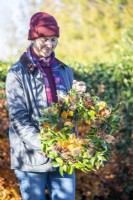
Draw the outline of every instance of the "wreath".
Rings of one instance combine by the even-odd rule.
[[[42,143],[42,151],[44,152],[45,156],[51,159],[51,163],[53,167],[59,167],[60,174],[63,176],[64,171],[72,175],[74,169],[78,169],[84,172],[95,170],[104,165],[111,156],[113,150],[112,145],[114,145],[115,139],[114,135],[119,126],[119,115],[117,114],[115,109],[108,105],[105,101],[101,101],[98,97],[92,94],[86,92],[82,93],[75,89],[71,89],[69,93],[65,95],[59,97],[58,103],[51,103],[49,107],[43,110],[42,117],[39,119],[40,123],[40,132],[39,137]]]

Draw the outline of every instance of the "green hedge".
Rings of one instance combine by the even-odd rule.
[[[133,41],[133,26],[131,23],[131,27],[130,27],[124,32],[120,41],[120,43],[116,44],[112,50],[112,58],[111,56],[107,63],[96,62],[91,64],[86,65],[82,65],[77,63],[73,63],[69,64],[74,68],[74,71],[75,79],[82,80],[86,82],[87,86],[87,90],[89,91],[94,88],[94,92],[103,99],[110,102],[113,106],[115,106],[119,103],[121,103],[120,107],[120,111],[122,115],[123,118],[122,123],[122,128],[121,130],[126,133],[125,138],[127,137],[130,141],[130,136],[133,130]]]
[[[0,61],[0,90],[5,89],[5,82],[6,76],[9,66],[11,66],[11,63],[7,62]],[[1,96],[0,94],[0,98],[3,98]]]
[[[4,82],[5,80],[7,71],[9,66],[11,66],[11,63],[5,62],[0,61],[0,82]]]

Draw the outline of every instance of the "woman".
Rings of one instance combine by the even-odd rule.
[[[67,66],[56,58],[54,51],[58,43],[59,33],[59,27],[55,18],[48,13],[38,12],[31,17],[30,24],[30,28],[28,34],[28,39],[31,43],[26,52],[21,56],[19,61],[12,66],[8,72],[6,82],[6,95],[10,121],[10,127],[9,131],[11,154],[11,167],[14,171],[18,179],[22,197],[23,200],[45,200],[45,188],[48,187],[50,196],[52,200],[75,200],[75,174],[70,175],[66,173],[61,177],[57,168],[52,167],[50,159],[44,156],[41,150],[41,143],[38,137],[39,129],[38,118],[40,118],[42,109],[48,107],[51,102],[58,102],[58,95],[62,93],[65,94],[73,87],[73,76],[72,69]],[[79,85],[75,80],[74,86],[84,90],[85,85]]]

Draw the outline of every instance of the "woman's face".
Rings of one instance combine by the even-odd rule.
[[[32,45],[33,49],[37,55],[41,57],[41,56],[46,58],[50,56],[50,55],[54,50],[57,45],[58,41],[58,38],[56,36],[52,36],[50,37],[43,37],[36,39],[32,42]]]

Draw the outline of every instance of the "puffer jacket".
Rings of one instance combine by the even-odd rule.
[[[10,141],[11,159],[11,169],[18,169],[23,171],[36,172],[44,172],[56,170],[51,166],[51,160],[43,155],[41,149],[41,142],[38,137],[39,131],[39,127],[38,118],[40,118],[42,109],[47,108],[47,102],[46,93],[44,85],[44,81],[43,76],[40,71],[37,67],[32,65],[32,64],[28,58],[25,53],[21,57],[19,61],[10,68],[7,74],[6,83],[6,97],[9,114],[10,120],[9,137]],[[58,60],[56,58],[56,64],[60,66],[60,70],[65,87],[67,92],[71,89],[73,81],[73,74],[72,69],[67,66]]]

